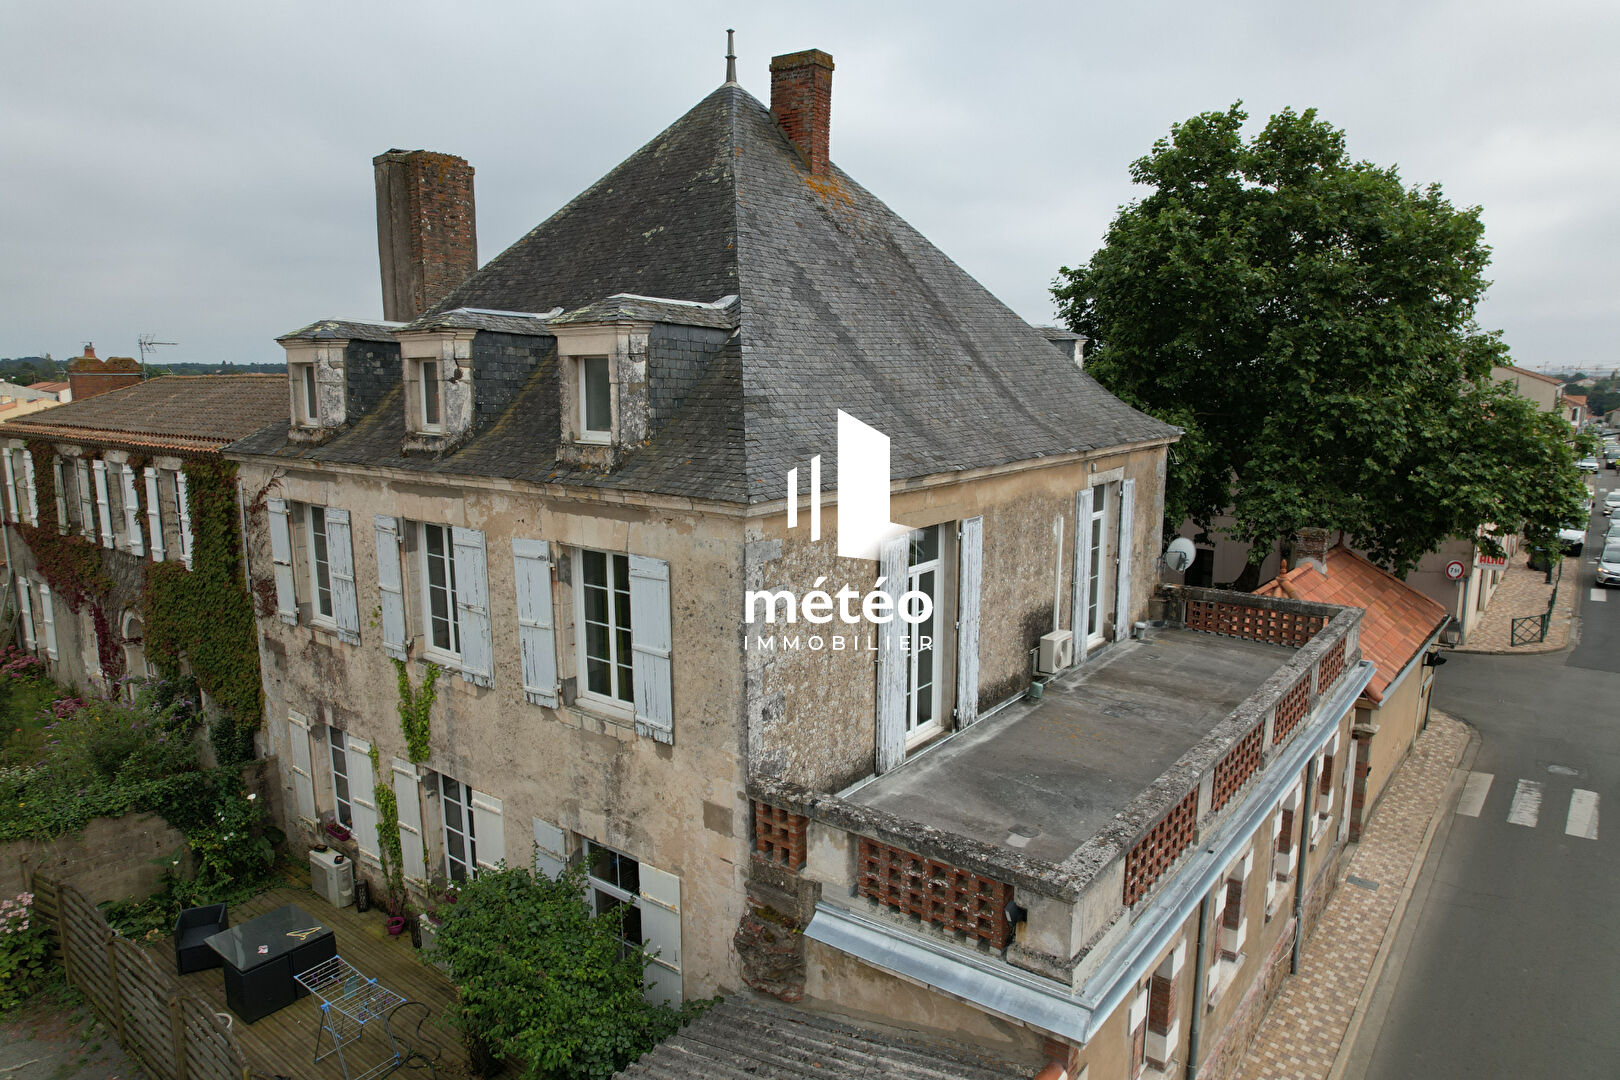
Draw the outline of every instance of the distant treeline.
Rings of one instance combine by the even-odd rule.
[[[38,382],[62,381],[66,379],[66,364],[48,357],[0,358],[0,380],[26,386]],[[286,370],[285,363],[262,363],[228,364],[192,362],[150,363],[146,371],[150,377],[166,374],[185,375],[232,373],[280,373]]]

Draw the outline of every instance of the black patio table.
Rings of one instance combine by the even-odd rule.
[[[308,991],[295,981],[295,976],[337,955],[333,930],[295,904],[289,904],[209,937],[205,943],[224,960],[224,980],[227,1004],[236,1015],[250,1024],[290,1004]]]

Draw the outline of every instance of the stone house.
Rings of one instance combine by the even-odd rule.
[[[1131,1076],[1191,1057],[1231,1065],[1329,886],[1343,833],[1341,767],[1355,698],[1371,674],[1357,647],[1359,612],[1304,602],[1157,586],[1165,456],[1178,432],[1107,395],[1075,359],[1008,309],[829,160],[832,58],[814,50],[773,59],[769,107],[730,79],[647,145],[484,267],[473,270],[470,231],[397,206],[398,193],[431,188],[439,212],[471,217],[471,173],[438,155],[391,152],[376,163],[387,322],[320,321],[286,335],[290,415],[231,446],[247,501],[268,506],[248,540],[252,572],[277,599],[259,630],[267,715],[262,748],[280,762],[289,835],[311,839],[333,818],[352,830],[357,865],[372,878],[395,840],[414,896],[502,862],[586,863],[592,904],[633,908],[626,930],[657,950],[652,993],[674,999],[750,989],[811,1009],[908,1028],[1024,1067]],[[426,734],[407,737],[397,714],[440,671]],[[397,803],[397,838],[382,828],[379,787]],[[466,279],[435,303],[420,282]]]

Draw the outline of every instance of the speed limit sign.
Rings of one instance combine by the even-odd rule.
[[[1458,581],[1463,577],[1466,571],[1465,564],[1461,561],[1453,560],[1448,562],[1445,568],[1445,573],[1448,579],[1452,581]]]

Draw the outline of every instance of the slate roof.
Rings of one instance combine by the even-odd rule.
[[[165,376],[65,404],[0,425],[0,437],[48,439],[190,453],[213,453],[246,434],[260,430],[274,418],[285,418],[289,408],[288,384],[285,375],[245,373],[215,375]]]
[[[739,322],[739,306],[735,294],[708,304],[639,296],[621,293],[609,297],[602,301],[559,315],[549,321],[550,326],[650,321],[716,328],[736,328]]]
[[[1017,1074],[1010,1065],[993,1066],[984,1061],[895,1035],[872,1032],[818,1014],[749,1002],[733,997],[714,1007],[651,1050],[615,1077],[666,1080],[831,1080],[835,1078],[865,1078],[869,1080],[999,1080]]]
[[[542,313],[510,312],[468,308],[459,308],[454,310],[429,312],[398,329],[405,331],[418,331],[467,329],[533,335],[547,333],[547,319],[562,312],[560,308]]]
[[[1341,545],[1330,549],[1325,558],[1327,574],[1305,563],[1256,590],[1261,595],[1280,596],[1365,609],[1359,636],[1364,657],[1376,664],[1376,671],[1364,694],[1375,703],[1381,703],[1390,684],[1451,616],[1442,605]]]
[[[381,465],[430,472],[558,481],[739,501],[780,499],[787,470],[820,453],[825,477],[836,477],[836,413],[841,408],[890,436],[894,479],[958,471],[1128,443],[1176,438],[1177,430],[1123,404],[837,166],[813,176],[762,103],[734,83],[714,91],[660,135],[472,276],[413,327],[462,309],[517,312],[635,307],[615,294],[710,304],[733,294],[739,298],[725,325],[738,327],[732,342],[696,383],[692,398],[613,474],[557,467],[556,371],[521,391],[501,419],[444,458],[399,453],[404,431],[397,395],[383,400],[375,415],[318,447],[287,445],[284,424],[237,444],[233,452]]]
[[[394,341],[394,333],[406,324],[379,321],[373,322],[339,319],[324,319],[278,337],[277,342],[293,340],[345,340]]]

